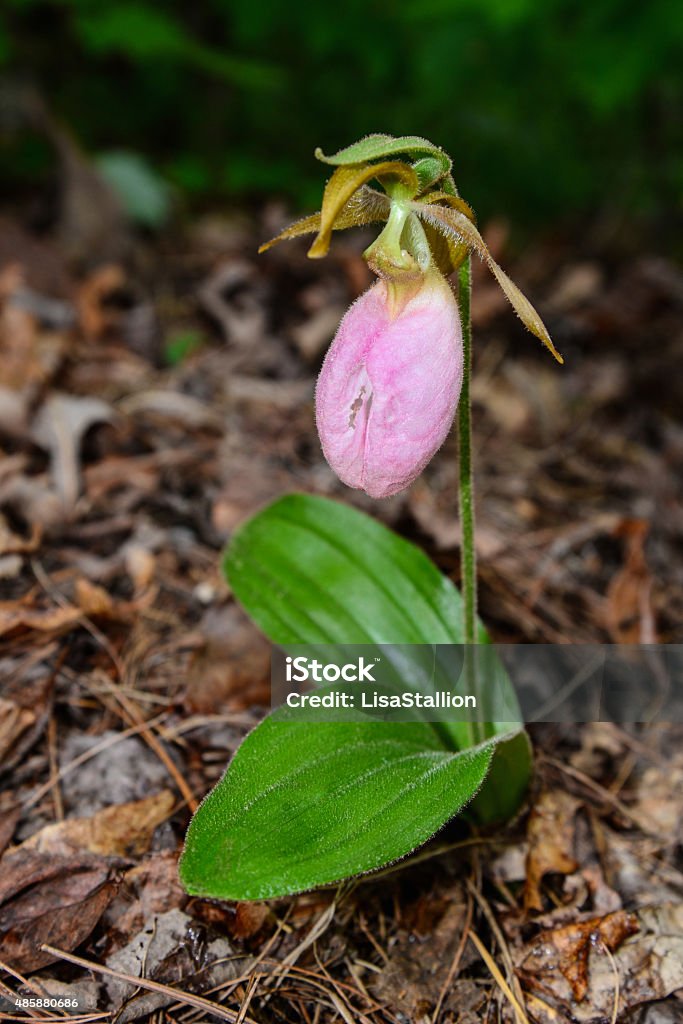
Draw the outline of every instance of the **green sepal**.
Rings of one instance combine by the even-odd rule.
[[[452,174],[449,173],[440,183],[442,191],[449,195],[457,197],[459,193]]]
[[[413,169],[417,175],[421,194],[430,188],[441,182],[446,173],[443,161],[433,156],[427,156],[413,163]]]
[[[315,151],[315,157],[322,162],[335,166],[353,165],[403,154],[413,157],[429,156],[437,160],[441,165],[443,174],[448,174],[453,163],[445,152],[424,138],[415,136],[394,137],[386,134],[372,134],[330,156],[326,156],[319,147]]]

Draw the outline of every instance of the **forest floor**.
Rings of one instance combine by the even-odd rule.
[[[298,243],[256,258],[256,245],[280,228],[284,212],[274,203],[257,226],[243,217],[205,216],[171,238],[126,244],[107,262],[67,261],[65,243],[30,234],[18,219],[3,218],[0,251],[0,995],[0,1019],[306,1022],[595,1022],[623,1020],[660,1024],[683,1020],[683,725],[624,727],[608,723],[535,727],[536,767],[532,792],[522,815],[507,827],[478,834],[455,822],[410,860],[353,885],[261,904],[227,904],[187,897],[177,881],[177,860],[191,809],[216,781],[243,736],[262,716],[269,701],[269,647],[233,600],[219,569],[219,554],[238,522],[283,492],[308,491],[355,503],[420,545],[458,582],[455,445],[451,438],[411,490],[379,504],[340,485],[322,458],[313,426],[315,372],[345,308],[369,283],[361,237],[339,236],[328,261],[311,263]],[[619,263],[548,240],[509,266],[504,223],[486,230],[492,250],[539,307],[567,364],[559,368],[516,320],[492,280],[478,268],[474,293],[475,362],[474,399],[481,615],[496,640],[509,643],[674,643],[683,640],[683,385],[681,376],[683,277],[673,264],[652,253]],[[17,997],[72,999],[67,1009],[14,1009]]]

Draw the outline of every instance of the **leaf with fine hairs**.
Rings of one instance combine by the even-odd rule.
[[[518,740],[520,724],[490,723],[484,742],[471,742],[465,723],[420,721],[384,722],[357,709],[344,720],[302,720],[295,709],[282,705],[243,741],[221,781],[205,799],[190,825],[180,869],[181,881],[191,894],[223,899],[266,899],[294,893],[382,867],[416,849],[469,803],[478,820],[491,820],[516,811],[531,770],[527,746]],[[237,530],[226,555],[225,569],[234,594],[260,628],[278,644],[344,644],[397,642],[411,647],[461,641],[461,598],[455,587],[420,550],[359,511],[330,500],[291,494],[264,509]],[[491,652],[484,662],[487,675],[505,672],[480,625],[480,648]],[[418,663],[410,660],[409,677],[413,679]],[[503,776],[496,766],[502,753]],[[494,790],[488,793],[488,779],[493,778]]]
[[[212,898],[238,900],[269,899],[307,890],[379,868],[402,857],[424,843],[475,796],[485,778],[498,740],[493,739],[463,751],[448,750],[430,723],[365,721],[349,722],[318,721],[314,727],[287,714],[291,709],[281,708],[261,723],[243,742],[224,777],[203,802],[190,825],[179,870],[182,883],[190,894]]]
[[[458,590],[422,551],[365,514],[341,503],[307,495],[294,494],[281,498],[251,518],[235,532],[223,563],[233,594],[262,631],[276,644],[462,644],[462,599]],[[503,741],[497,749],[487,781],[472,807],[482,822],[509,816],[519,805],[531,772],[528,741]],[[480,621],[477,635],[481,679],[488,679],[490,691],[502,694],[511,685]],[[456,747],[470,746],[472,740],[467,723],[443,723]],[[500,755],[507,742],[513,743],[516,754],[512,764]],[[491,734],[508,732],[510,725],[493,725]],[[521,720],[516,708],[505,721],[514,724]],[[506,761],[502,769],[503,783],[500,787],[500,760]],[[324,571],[324,587],[319,581]]]
[[[427,156],[416,161],[412,166],[417,175],[420,187],[420,193],[424,193],[429,188],[434,186],[444,178],[446,171],[442,160],[433,156]]]
[[[345,166],[364,163],[373,160],[383,160],[388,157],[404,154],[411,156],[430,156],[440,163],[443,174],[448,174],[452,165],[451,160],[445,152],[424,138],[415,136],[394,137],[386,134],[372,134],[330,156],[326,156],[319,147],[315,151],[316,158],[322,162],[335,166]]]

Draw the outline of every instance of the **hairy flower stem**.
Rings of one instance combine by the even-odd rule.
[[[458,412],[459,474],[459,505],[461,532],[461,565],[463,608],[463,640],[467,645],[476,643],[477,586],[476,577],[476,557],[474,539],[474,494],[472,458],[471,404],[470,385],[472,357],[471,298],[471,261],[469,255],[458,272],[459,291],[459,305],[462,328],[464,358],[463,363],[463,378]]]
[[[472,453],[471,398],[470,388],[472,363],[471,288],[471,259],[468,255],[458,273],[458,294],[463,343],[463,377],[458,412],[459,482],[459,508],[461,535],[461,584],[463,615],[462,630],[465,647],[465,675],[469,693],[478,697],[475,653],[473,646],[477,640],[477,585],[475,539],[474,485],[473,478]],[[482,722],[472,721],[472,739],[474,743],[481,742],[485,737],[485,730]]]

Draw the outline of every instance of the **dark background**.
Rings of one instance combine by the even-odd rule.
[[[652,238],[662,248],[675,242],[671,213],[680,201],[682,163],[676,112],[682,106],[680,67],[683,21],[671,0],[574,2],[559,0],[412,0],[398,4],[382,0],[352,0],[343,4],[295,4],[288,0],[139,3],[104,0],[6,0],[0,14],[0,62],[5,78],[3,147],[0,185],[15,196],[49,179],[53,161],[49,143],[16,115],[12,93],[18,83],[37,85],[52,115],[68,125],[89,155],[134,154],[175,191],[176,203],[240,202],[280,194],[307,208],[316,204],[322,174],[310,157],[316,144],[331,152],[370,131],[423,135],[443,146],[454,157],[456,182],[483,219],[505,211],[520,230],[565,225],[580,238],[598,229],[601,237],[630,248]],[[149,202],[140,217],[150,223],[163,218]]]

